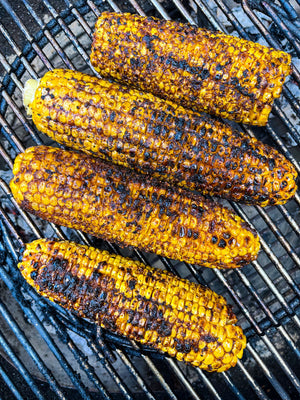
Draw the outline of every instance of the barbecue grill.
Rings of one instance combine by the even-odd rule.
[[[259,231],[262,247],[257,261],[239,270],[217,271],[115,246],[76,231],[56,226],[34,217],[21,210],[12,197],[8,185],[12,175],[13,160],[18,153],[35,144],[54,144],[35,129],[22,106],[22,88],[28,77],[37,78],[53,67],[74,69],[96,74],[89,62],[89,54],[94,23],[102,11],[112,10],[179,20],[253,40],[292,53],[294,68],[293,73],[285,85],[282,96],[275,104],[269,123],[265,128],[251,128],[240,125],[241,129],[275,147],[291,161],[299,173],[300,111],[300,44],[299,1],[241,0],[240,4],[230,0],[139,0],[118,1],[82,0],[77,2],[52,0],[24,0],[16,2],[0,0],[0,77],[1,81],[0,110],[1,135],[0,140],[1,201],[0,222],[0,397],[4,399],[69,399],[124,399],[175,399],[183,396],[187,399],[295,399],[300,397],[300,285],[299,259],[300,251],[299,229],[300,215],[300,194],[283,206],[261,208],[224,202]],[[249,341],[242,360],[227,373],[209,374],[161,355],[150,349],[102,330],[40,297],[24,281],[17,268],[17,260],[24,243],[40,237],[55,237],[68,239],[102,248],[135,258],[154,266],[167,269],[180,276],[207,285],[230,302]]]

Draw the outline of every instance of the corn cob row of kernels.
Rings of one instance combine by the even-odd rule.
[[[113,78],[178,103],[189,108],[245,123],[255,125],[266,125],[273,102],[280,95],[284,81],[291,71],[291,56],[284,52],[275,50],[253,42],[226,35],[220,32],[212,32],[186,24],[135,15],[103,12],[96,23],[91,56],[91,61],[94,67],[102,76]]]
[[[136,90],[70,70],[56,70],[46,73],[39,83],[32,81],[25,86],[24,101],[38,129],[60,143],[133,169],[141,173],[147,173],[156,178],[206,194],[218,196],[237,201],[264,206],[285,203],[296,191],[296,172],[292,164],[274,149],[241,132],[235,131],[228,125],[212,119],[206,115],[191,111],[147,93],[142,93]]]
[[[44,146],[31,147],[16,157],[13,171],[14,177],[10,185],[14,197],[23,208],[49,221],[68,227],[78,229],[123,246],[132,246],[171,258],[210,267],[233,268],[248,263],[256,258],[260,246],[257,234],[248,224],[231,211],[204,198],[179,188],[175,189],[167,185],[143,176],[137,175],[127,169],[111,165],[87,155]]]
[[[76,312],[78,316],[88,319],[111,331],[152,347],[180,360],[209,371],[225,371],[236,364],[237,358],[241,358],[246,344],[246,339],[240,327],[232,324],[237,320],[223,297],[204,287],[179,278],[165,271],[155,269],[124,257],[113,255],[108,252],[66,241],[61,242],[47,239],[40,239],[26,245],[22,260],[18,265],[23,276],[40,294],[60,304],[65,308]]]

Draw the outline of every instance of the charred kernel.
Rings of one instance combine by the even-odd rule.
[[[223,248],[227,247],[226,246],[226,241],[223,239],[221,239],[218,244],[218,247]]]
[[[210,73],[208,69],[203,69],[200,74],[201,79],[207,79],[209,77]]]
[[[31,279],[34,280],[36,279],[38,275],[38,271],[32,271],[30,275]]]
[[[280,189],[284,189],[287,185],[287,182],[286,181],[282,181],[280,187],[282,188]]]
[[[132,290],[134,289],[136,284],[136,280],[130,280],[128,283],[129,288]]]
[[[218,239],[218,237],[217,236],[213,236],[211,241],[212,241],[213,244],[217,243]]]

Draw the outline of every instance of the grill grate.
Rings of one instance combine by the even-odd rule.
[[[8,185],[12,175],[11,169],[16,154],[33,144],[52,143],[49,139],[39,133],[27,118],[21,104],[21,92],[25,81],[30,77],[37,78],[54,66],[77,69],[86,72],[95,73],[89,62],[91,35],[96,18],[104,10],[126,11],[186,21],[231,33],[288,51],[293,55],[294,73],[285,86],[281,99],[276,102],[269,124],[266,128],[239,127],[274,146],[292,162],[299,172],[300,108],[298,99],[300,80],[298,0],[290,3],[284,0],[277,4],[269,1],[242,0],[241,5],[229,0],[193,0],[189,1],[131,0],[122,2],[91,0],[75,2],[23,0],[16,3],[0,0],[0,37],[2,45],[0,52],[0,75],[2,82],[0,101],[1,138],[0,143],[1,196],[0,221],[0,285],[1,289],[0,304],[0,394],[4,399],[17,398],[79,398],[174,399],[182,397],[193,399],[298,398],[300,391],[299,370],[300,313],[299,234],[299,194],[285,206],[261,208],[223,202],[257,228],[261,236],[262,250],[257,261],[239,270],[221,272],[176,262],[137,251],[129,252],[76,231],[58,227],[35,218],[22,211],[12,198]],[[244,357],[235,368],[225,373],[212,375],[162,356],[145,347],[141,348],[132,342],[103,331],[39,297],[21,278],[16,266],[19,250],[25,242],[44,236],[55,236],[93,245],[136,258],[146,263],[164,268],[194,281],[206,284],[231,302],[248,339],[248,344]]]

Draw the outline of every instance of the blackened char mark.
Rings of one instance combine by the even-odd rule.
[[[202,340],[206,342],[207,343],[212,343],[217,341],[218,339],[214,336],[209,333],[207,334],[205,334],[200,336],[200,340]]]

